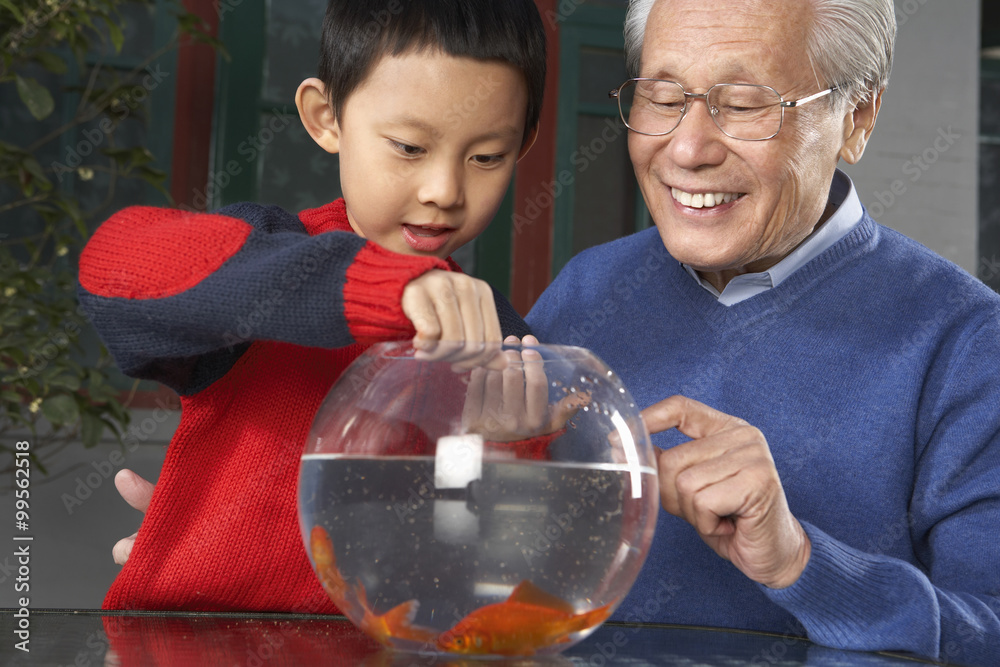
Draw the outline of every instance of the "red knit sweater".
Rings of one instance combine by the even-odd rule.
[[[349,241],[362,246],[347,260],[342,282],[343,318],[355,343],[330,349],[277,340],[250,339],[229,358],[222,349],[191,356],[179,352],[161,353],[155,360],[133,361],[152,349],[184,339],[191,350],[203,348],[200,336],[215,307],[224,309],[227,302],[220,289],[240,291],[239,281],[218,277],[240,275],[239,267],[253,246],[273,243],[275,236],[256,241],[273,223],[261,211],[261,221],[149,208],[132,208],[121,212],[98,229],[82,255],[80,269],[81,297],[106,341],[143,374],[157,372],[195,385],[221,363],[232,365],[205,387],[187,395],[180,380],[182,419],[169,448],[154,494],[130,556],[105,598],[105,609],[154,609],[275,611],[337,613],[313,573],[299,531],[296,501],[298,462],[314,415],[337,376],[374,340],[412,337],[413,328],[398,306],[405,283],[429,269],[458,267],[433,258],[398,255],[343,234],[329,237],[338,243]],[[342,200],[301,214],[298,218],[310,237],[333,231],[350,231]],[[151,329],[175,326],[176,317],[159,325],[134,310],[140,306],[147,312],[190,307],[193,325],[177,322],[178,329],[141,346],[133,342],[160,333]],[[272,310],[278,308],[307,290],[300,286],[277,294]],[[261,332],[284,323],[236,318]],[[120,322],[139,322],[133,335],[121,335]],[[208,306],[195,303],[209,294]]]

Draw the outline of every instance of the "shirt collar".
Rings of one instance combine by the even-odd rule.
[[[728,282],[721,294],[708,282],[701,279],[690,265],[682,264],[683,268],[704,288],[716,297],[722,305],[730,306],[777,286],[800,268],[836,243],[860,222],[863,214],[862,206],[852,181],[844,172],[838,169],[832,181],[827,204],[836,208],[835,212],[790,253],[767,271],[738,275]]]

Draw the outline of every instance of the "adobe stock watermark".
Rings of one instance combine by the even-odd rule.
[[[970,605],[969,614],[961,618],[953,632],[949,633],[942,647],[939,659],[942,663],[951,664],[964,661],[969,658],[969,648],[976,645],[981,646],[984,641],[989,641],[990,627],[995,625],[1000,614],[1000,600],[995,596],[990,596],[987,600],[983,600],[986,606]]]
[[[786,628],[787,634],[778,638],[768,647],[759,652],[750,662],[751,667],[767,667],[778,664],[783,664],[790,649],[795,648],[806,649],[809,643],[805,636],[805,628],[797,623],[790,623]]]
[[[181,205],[182,209],[195,212],[207,209],[209,204],[231,183],[233,178],[243,173],[246,168],[254,163],[259,155],[275,140],[276,136],[292,125],[295,115],[272,108],[272,114],[266,125],[260,128],[256,134],[247,136],[237,147],[237,152],[244,160],[231,159],[219,170],[210,174],[204,190],[195,190],[190,205]]]
[[[580,499],[569,504],[565,512],[558,514],[551,511],[544,526],[538,527],[524,537],[526,541],[520,548],[522,556],[529,568],[534,566],[535,559],[546,556],[556,543],[572,530],[574,522],[584,517],[588,509],[595,510],[602,494],[607,494],[608,488],[600,489],[593,485],[585,483],[580,487]]]
[[[659,579],[654,587],[649,587],[645,600],[642,604],[633,607],[621,621],[635,626],[611,630],[615,626],[606,626],[602,630],[603,634],[611,633],[609,641],[594,641],[596,651],[583,662],[590,667],[604,667],[612,662],[630,641],[632,636],[641,630],[641,623],[658,621],[661,611],[672,602],[682,587],[671,579]]]
[[[555,9],[548,9],[543,12],[543,17],[551,30],[556,30],[561,22],[564,21],[574,14],[579,7],[584,4],[588,0],[560,0]]]
[[[937,334],[953,318],[953,314],[966,305],[969,300],[975,298],[974,294],[959,285],[951,289],[933,314],[917,322],[912,332],[901,347],[899,354],[893,357],[894,368],[920,354],[929,354],[928,344],[935,345]],[[1000,276],[1000,260],[994,255],[991,259],[980,257],[978,272],[979,279],[986,284]]]
[[[513,220],[514,234],[518,233],[526,226],[534,224],[545,209],[549,209],[564,191],[575,183],[577,175],[584,172],[607,151],[610,145],[616,142],[626,131],[624,124],[617,118],[606,118],[599,134],[586,144],[579,146],[569,157],[574,169],[564,169],[551,181],[542,185],[540,191],[529,197],[523,213],[515,213]]]
[[[923,6],[927,4],[928,0],[901,0],[894,3],[894,11],[897,24],[897,28],[906,24],[910,18],[914,16]]]
[[[603,331],[606,324],[613,319],[625,305],[632,300],[636,292],[656,275],[670,258],[665,246],[657,239],[648,253],[635,264],[634,270],[615,281],[613,288],[615,298],[609,297],[589,312],[586,316],[569,327],[569,335],[564,344],[583,347],[590,347],[588,343],[595,333]]]
[[[122,440],[122,447],[125,453],[118,448],[113,449],[104,459],[91,462],[92,471],[74,478],[75,485],[72,492],[64,492],[59,496],[69,516],[81,506],[109,479],[126,464],[127,455],[136,451],[141,443],[148,441],[157,431],[160,424],[164,423],[175,411],[159,397],[152,414],[141,421],[130,425]]]
[[[48,333],[35,342],[28,355],[29,365],[22,365],[18,367],[18,375],[23,379],[35,377],[44,371],[50,363],[65,353],[82,332],[82,325],[88,321],[82,306],[78,305],[74,312],[79,319],[70,317],[64,320],[58,330]]]
[[[370,12],[371,19],[365,26],[364,31],[367,37],[374,37],[382,29],[387,25],[391,17],[400,13],[403,9],[402,0],[393,0],[387,4],[385,9]],[[235,11],[243,4],[244,0],[216,0],[213,4],[214,9],[220,20],[224,20],[227,14]]]
[[[908,179],[897,178],[891,184],[888,190],[882,191],[876,191],[873,195],[877,202],[871,204],[868,208],[869,214],[876,219],[882,216],[906,194],[909,188],[909,183],[917,183],[944,154],[962,138],[961,134],[957,132],[950,125],[945,128],[938,128],[937,135],[929,146],[920,153],[912,155],[910,159],[902,164],[901,171]]]
[[[138,84],[128,89],[125,94],[110,101],[106,112],[114,115],[114,119],[106,115],[102,117],[96,127],[81,130],[82,139],[75,145],[67,147],[64,162],[52,161],[50,168],[61,183],[65,175],[77,173],[83,163],[83,159],[93,154],[114,130],[117,124],[125,120],[171,73],[165,71],[158,65],[146,67],[146,74]]]
[[[477,87],[460,101],[451,106],[444,114],[442,118],[449,127],[456,127],[462,121],[477,111],[502,84],[495,72],[487,76],[480,76],[477,81]]]
[[[26,14],[24,24],[16,31],[9,34],[6,43],[2,47],[16,52],[22,40],[34,38],[39,30],[43,28],[51,19],[59,14],[68,6],[73,4],[76,0],[63,0],[62,2],[56,3],[49,2],[41,3],[39,7]],[[47,8],[47,12],[42,11]]]
[[[336,239],[334,234],[320,234],[310,238],[310,242],[305,248],[303,254],[290,263],[278,278],[277,283],[269,288],[259,290],[261,295],[250,303],[252,307],[245,315],[238,317],[234,328],[226,330],[222,335],[224,345],[231,351],[237,346],[251,341],[255,336],[271,319],[276,309],[285,301],[288,296],[301,288],[326,263],[326,259],[335,247]]]

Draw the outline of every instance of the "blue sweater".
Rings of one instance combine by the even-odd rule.
[[[903,651],[966,665],[1000,666],[1000,298],[967,273],[914,242],[866,217],[852,232],[773,289],[730,307],[719,304],[670,257],[654,228],[581,253],[565,267],[528,316],[528,323],[542,341],[589,347],[618,373],[641,408],[678,393],[749,421],[766,436],[791,509],[812,539],[812,557],[800,579],[787,589],[772,590],[755,583],[715,554],[685,521],[661,511],[652,548],[637,582],[614,618],[804,634],[816,643],[843,649]],[[666,448],[687,439],[674,430],[652,436],[656,446]]]

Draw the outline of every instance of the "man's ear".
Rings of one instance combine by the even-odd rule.
[[[326,151],[330,153],[339,153],[339,140],[340,128],[333,109],[327,98],[325,85],[319,78],[309,78],[302,82],[296,91],[295,102],[302,122],[306,130],[316,143]]]
[[[523,158],[533,145],[537,138],[539,128],[537,122],[523,142],[523,144],[519,151],[517,158],[517,162]]]
[[[844,119],[844,139],[840,153],[840,157],[849,164],[856,164],[861,158],[872,133],[880,109],[884,88],[873,94],[872,98],[857,105],[852,112],[846,115]]]

